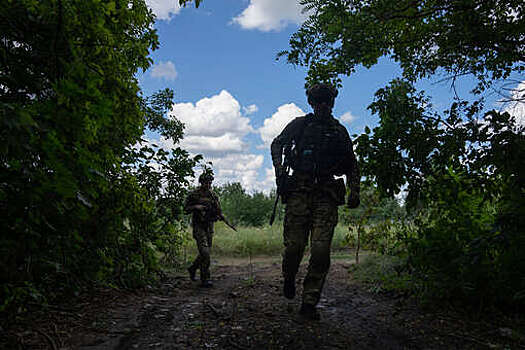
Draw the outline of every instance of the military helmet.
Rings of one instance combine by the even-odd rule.
[[[327,102],[333,105],[335,99],[338,93],[337,89],[332,85],[320,83],[321,84],[316,84],[307,89],[306,94],[308,98],[308,102],[311,106],[315,103],[323,102]]]
[[[199,177],[199,183],[210,182],[212,182],[214,179],[213,173],[211,172],[203,172]]]

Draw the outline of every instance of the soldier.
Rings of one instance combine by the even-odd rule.
[[[196,281],[196,270],[200,270],[201,287],[208,288],[214,286],[210,280],[210,252],[212,245],[212,241],[214,230],[214,222],[219,220],[223,217],[220,206],[219,200],[217,195],[211,191],[211,185],[214,178],[212,173],[208,170],[199,176],[199,180],[200,186],[194,191],[189,194],[185,203],[184,210],[187,214],[192,213],[193,236],[196,241],[199,253],[192,265],[188,268],[189,276],[192,281]]]
[[[282,267],[284,282],[283,293],[286,298],[293,299],[295,295],[295,279],[306,245],[310,239],[311,256],[303,286],[302,303],[299,313],[306,318],[314,320],[320,319],[319,313],[316,309],[330,264],[330,249],[335,227],[338,219],[338,206],[345,203],[346,190],[342,175],[346,175],[346,186],[350,189],[346,203],[349,208],[356,208],[359,204],[360,176],[348,131],[331,114],[338,91],[332,86],[325,84],[316,84],[307,90],[308,101],[315,113],[293,119],[272,142],[271,152],[278,185],[287,187],[279,189],[283,195],[281,199],[286,205],[284,224],[284,248]],[[288,166],[294,171],[288,175]]]

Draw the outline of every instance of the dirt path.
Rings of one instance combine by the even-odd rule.
[[[105,305],[82,314],[83,322],[77,321],[78,327],[65,332],[60,341],[45,340],[43,335],[61,335],[50,329],[38,332],[49,348],[92,350],[156,349],[369,349],[509,349],[520,348],[520,342],[505,327],[476,320],[467,321],[447,312],[428,314],[421,312],[413,302],[403,298],[372,293],[348,277],[348,261],[337,259],[333,260],[320,305],[322,320],[317,322],[304,320],[297,315],[300,298],[290,301],[281,296],[280,262],[278,258],[251,260],[223,260],[213,265],[212,271],[215,287],[211,289],[202,289],[184,275],[170,277],[163,282],[160,288],[147,291],[144,295],[121,295]],[[302,265],[299,280],[304,276],[305,269]]]

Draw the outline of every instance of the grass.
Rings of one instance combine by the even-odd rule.
[[[213,243],[212,255],[217,256],[234,257],[267,256],[272,256],[281,255],[283,248],[283,226],[278,224],[272,226],[256,227],[237,227],[237,233],[220,221],[215,224],[215,233]],[[335,230],[332,245],[332,250],[336,251],[348,248],[345,244],[345,237],[348,232],[347,228],[339,224]],[[192,255],[196,254],[196,248],[194,240],[188,243],[187,251]]]
[[[363,261],[359,264],[352,267],[352,275],[356,280],[369,286],[369,290],[373,292],[389,291],[404,292],[413,292],[415,287],[410,275],[404,269],[404,263],[402,259],[394,256],[382,255],[372,253],[368,253],[364,257]]]

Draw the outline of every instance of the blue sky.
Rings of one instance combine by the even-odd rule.
[[[180,145],[191,152],[203,154],[206,160],[212,161],[217,183],[240,182],[246,189],[268,191],[274,183],[269,147],[271,141],[289,121],[310,111],[304,91],[305,69],[286,64],[284,59],[276,60],[277,53],[288,48],[288,40],[305,18],[296,0],[204,0],[197,10],[193,5],[180,9],[177,0],[145,0],[157,17],[156,27],[160,40],[160,48],[151,54],[155,64],[138,78],[145,95],[169,87],[175,91],[175,105],[171,114],[186,124],[184,139]],[[371,69],[359,68],[353,76],[345,78],[334,108],[334,114],[347,128],[351,135],[362,131],[365,125],[374,126],[377,120],[366,108],[372,101],[375,92],[401,73],[398,65],[384,58]],[[450,84],[426,81],[418,85],[434,97],[433,103],[439,108],[446,108],[453,96]],[[472,82],[467,79],[458,83],[459,94],[467,94]],[[159,140],[158,135],[148,134],[148,138],[168,148],[174,146],[170,140]],[[496,103],[496,95],[489,98],[489,105]]]

